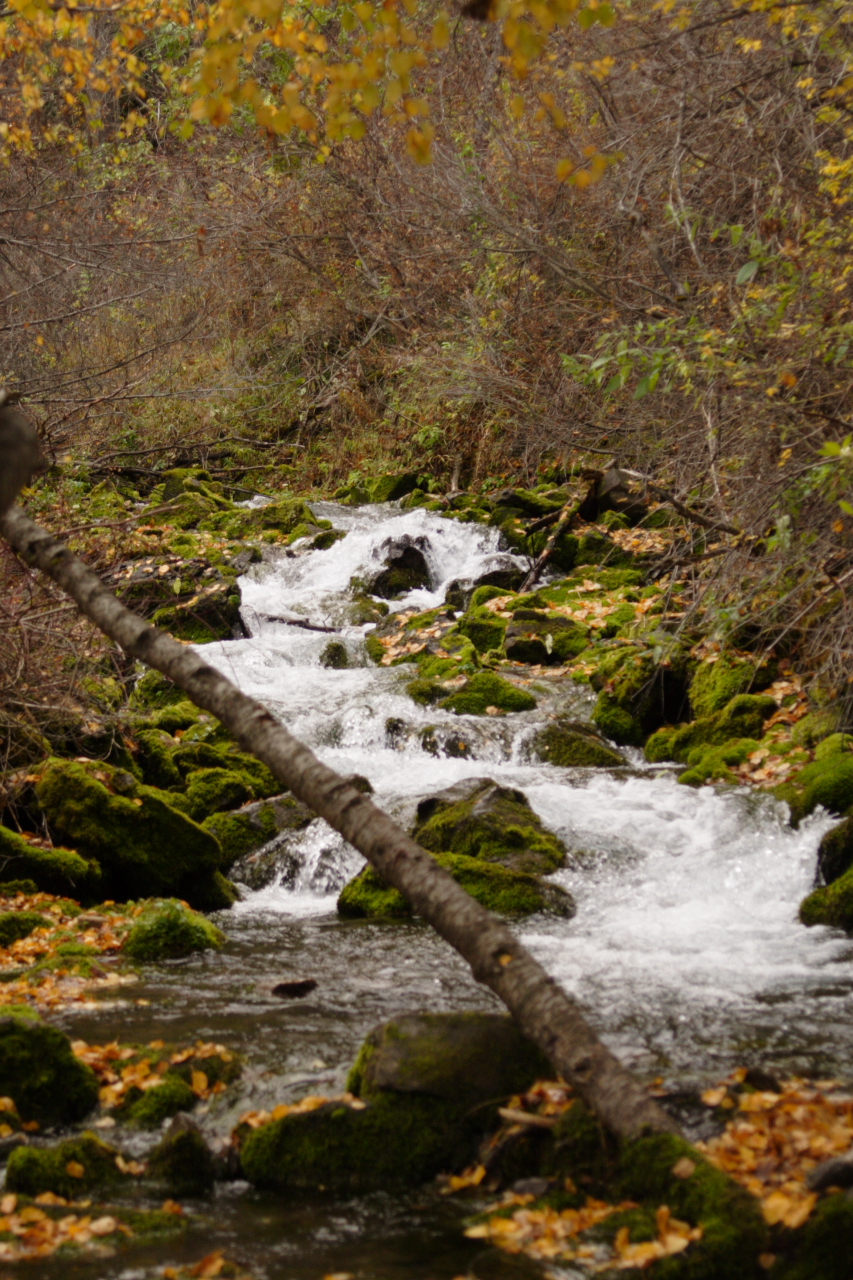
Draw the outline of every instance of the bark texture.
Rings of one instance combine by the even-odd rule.
[[[578,1007],[521,944],[505,924],[481,906],[371,800],[320,761],[261,705],[241,692],[191,648],[185,647],[126,608],[67,547],[14,507],[0,521],[0,531],[26,563],[47,573],[73,598],[82,612],[130,655],[165,674],[199,706],[215,715],[243,747],[256,755],[293,794],[320,815],[364,855],[386,881],[401,891],[416,911],[467,961],[476,979],[489,987],[501,1000],[526,1035],[534,1041],[613,1135],[626,1141],[645,1131],[676,1131],[677,1127],[595,1034]]]

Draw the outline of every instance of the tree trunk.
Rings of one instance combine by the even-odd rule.
[[[413,907],[469,964],[475,978],[495,991],[522,1029],[543,1051],[610,1132],[625,1141],[644,1131],[677,1131],[677,1127],[594,1033],[573,1001],[518,941],[513,932],[458,885],[445,870],[369,799],[321,762],[259,703],[246,696],[204,661],[193,648],[185,647],[126,608],[69,549],[30,520],[19,507],[13,507],[0,521],[0,530],[26,563],[47,573],[74,599],[82,613],[133,657],[157,669],[185,691],[194,703],[215,715],[245,750],[254,753],[293,794],[320,815],[366,857],[385,881],[401,891]]]

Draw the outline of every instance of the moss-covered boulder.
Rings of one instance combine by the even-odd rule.
[[[310,809],[290,795],[280,795],[245,805],[238,812],[216,813],[205,819],[202,825],[216,837],[222,850],[221,870],[229,872],[239,860],[244,859],[262,847],[283,831],[304,829],[315,816]]]
[[[36,1121],[43,1126],[72,1123],[82,1120],[98,1102],[98,1084],[94,1073],[73,1054],[70,1041],[61,1031],[33,1018],[9,1016],[0,1018],[0,1096],[12,1097],[23,1121]]]
[[[658,758],[664,750],[668,752],[668,758],[685,763],[698,758],[693,753],[715,747],[724,747],[738,739],[758,739],[762,738],[764,721],[776,711],[776,702],[768,695],[740,694],[731,699],[721,711],[680,726],[649,741],[650,758]]]
[[[103,872],[103,892],[116,899],[178,894],[200,904],[215,896],[214,876],[222,857],[216,838],[175,807],[170,793],[142,786],[128,773],[102,766],[53,759],[47,763],[36,786],[36,795],[53,834],[75,846],[81,854],[100,865]]]
[[[811,749],[816,747],[822,740],[844,728],[844,712],[836,707],[814,708],[794,724],[791,736],[795,745]]]
[[[38,891],[61,895],[71,895],[77,897],[90,897],[98,888],[101,878],[101,870],[98,864],[81,856],[73,850],[57,847],[46,849],[32,844],[21,836],[0,825],[0,875],[3,881],[26,880],[32,881]]]
[[[482,607],[471,608],[458,624],[459,632],[469,638],[478,653],[484,654],[492,650],[500,649],[503,644],[507,629],[507,622]]]
[[[480,671],[472,675],[459,690],[442,700],[441,706],[458,714],[477,715],[489,714],[490,709],[507,712],[519,712],[534,709],[536,705],[535,697],[492,671]]]
[[[535,758],[562,768],[581,767],[598,767],[603,768],[624,766],[627,762],[624,756],[606,743],[594,727],[586,723],[561,717],[551,722],[538,732],[529,744],[529,751]]]
[[[575,904],[572,896],[559,886],[532,874],[461,854],[444,853],[434,855],[437,861],[473,897],[489,910],[501,916],[516,917],[540,913],[548,913],[569,918],[575,914]],[[386,884],[374,869],[368,866],[344,887],[338,899],[337,910],[344,918],[403,919],[411,917],[412,909],[405,897],[396,889]]]
[[[817,888],[804,899],[799,908],[799,918],[802,923],[809,927],[821,924],[839,928],[853,935],[853,870],[845,873],[831,884]]]
[[[173,757],[179,742],[163,729],[155,728],[138,729],[135,734],[135,742],[137,749],[136,760],[145,784],[163,790],[182,787],[183,777]]]
[[[465,779],[446,790],[426,798],[419,803],[412,835],[422,847],[435,854],[451,853],[499,864],[513,870],[537,874],[552,872],[565,864],[566,850],[561,840],[545,828],[522,791],[500,786],[489,778]]]
[[[412,1014],[375,1029],[366,1041],[350,1076],[349,1087],[368,1104],[358,1109],[339,1101],[308,1113],[291,1115],[253,1131],[242,1145],[241,1160],[245,1176],[256,1185],[280,1190],[327,1188],[352,1192],[419,1184],[438,1173],[463,1167],[474,1155],[484,1132],[495,1123],[495,1108],[549,1070],[546,1060],[516,1029],[508,1018],[482,1014]]]
[[[243,804],[256,798],[250,783],[238,771],[221,768],[202,768],[189,773],[186,782],[186,796],[189,803],[189,813],[193,820],[200,823],[212,814],[239,808]]]
[[[209,1191],[214,1184],[215,1170],[213,1156],[199,1128],[188,1116],[177,1116],[160,1142],[150,1154],[148,1162],[148,1175],[163,1183],[174,1195],[200,1195]]]
[[[76,1199],[97,1188],[113,1187],[129,1180],[129,1174],[125,1173],[117,1162],[125,1163],[117,1150],[92,1133],[85,1133],[49,1147],[19,1146],[10,1155],[6,1175],[6,1188],[10,1191],[33,1197],[49,1192],[67,1199]]]
[[[531,608],[518,608],[513,611],[512,620],[507,627],[503,646],[508,659],[530,664],[559,665],[570,661],[589,646],[589,632],[587,628],[576,622],[556,614],[552,615]]]
[[[123,947],[124,954],[135,960],[147,962],[181,958],[206,949],[219,949],[226,938],[213,923],[181,902],[174,900],[154,900],[146,905],[127,935]]]
[[[168,631],[176,638],[190,643],[203,644],[244,635],[240,618],[241,592],[236,582],[221,581],[202,586],[190,593],[189,598],[159,608],[153,613],[152,620],[155,625]]]
[[[839,815],[844,814],[853,804],[853,754],[845,752],[808,765],[790,781],[782,784],[774,789],[774,794],[789,805],[792,824],[796,826],[800,820],[821,806],[831,813]]]
[[[754,752],[758,750],[760,744],[756,739],[736,739],[718,747],[696,747],[688,755],[688,769],[681,773],[678,780],[682,785],[699,786],[716,781],[734,783],[739,780],[735,771],[737,767],[745,763]]]
[[[850,1260],[853,1256],[853,1200],[849,1193],[839,1191],[820,1200],[806,1223],[797,1230],[781,1230],[777,1228],[781,1255],[769,1274],[772,1280],[849,1280],[851,1273]]]
[[[696,668],[689,686],[690,703],[696,718],[708,717],[721,710],[737,695],[751,690],[757,692],[766,687],[774,677],[775,671],[771,664],[758,665],[749,658],[722,654],[717,656],[716,660],[703,662]]]
[[[633,645],[620,645],[608,651],[590,676],[590,682],[598,695],[592,719],[606,738],[620,745],[641,746],[646,738],[663,724],[678,721],[686,704],[686,685],[688,666],[686,655],[674,645],[662,662],[654,650]]]
[[[346,646],[341,640],[330,640],[324,647],[320,655],[320,665],[329,669],[346,669],[350,664],[348,651]]]
[[[167,1074],[161,1083],[146,1091],[129,1107],[126,1118],[128,1122],[141,1128],[153,1129],[161,1126],[164,1120],[182,1112],[191,1111],[199,1099],[188,1083],[176,1074]]]
[[[369,502],[375,504],[383,503],[398,500],[411,493],[418,487],[418,476],[414,473],[382,474],[369,482],[366,487]]]

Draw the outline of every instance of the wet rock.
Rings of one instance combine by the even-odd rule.
[[[161,1142],[152,1151],[148,1161],[148,1172],[150,1176],[165,1184],[174,1195],[200,1195],[209,1191],[213,1186],[215,1175],[214,1157],[200,1129],[189,1117],[182,1115],[175,1117]]]
[[[550,873],[565,864],[566,852],[562,841],[545,829],[523,793],[513,788],[500,786],[487,777],[465,780],[420,802],[412,835],[422,847],[433,853],[451,853],[499,864],[512,870],[538,874]]]
[[[505,565],[494,568],[475,578],[455,579],[449,585],[445,594],[445,602],[457,610],[464,611],[468,609],[475,591],[484,586],[497,587],[497,593],[510,593],[518,590],[524,578],[524,571],[516,567],[509,557],[506,557]]]
[[[175,807],[179,797],[138,784],[132,776],[103,765],[49,759],[36,786],[37,799],[55,837],[71,844],[86,858],[100,866],[103,873],[102,891],[117,900],[175,894],[203,907],[218,899],[221,906],[230,905],[215,875],[223,855],[216,838]]]
[[[663,724],[678,722],[686,702],[687,657],[674,645],[662,665],[652,650],[626,645],[608,651],[590,676],[590,684],[599,693],[592,719],[606,738],[620,745],[642,745],[645,738]]]
[[[442,1015],[414,1014],[376,1028],[364,1043],[347,1085],[364,1100],[360,1108],[334,1101],[312,1112],[286,1116],[247,1135],[240,1155],[245,1176],[256,1185],[280,1190],[324,1188],[351,1192],[419,1184],[437,1173],[462,1167],[474,1157],[483,1133],[495,1124],[497,1104],[525,1088],[549,1068],[536,1048],[523,1038],[508,1018],[482,1014]]]
[[[830,1187],[837,1187],[842,1188],[853,1187],[853,1152],[843,1157],[833,1158],[822,1162],[807,1175],[806,1182],[809,1189],[813,1191],[823,1191]]]
[[[46,849],[31,844],[21,836],[0,825],[0,867],[3,879],[7,884],[16,880],[30,880],[37,891],[83,898],[96,890],[101,879],[101,870],[97,863],[86,859],[73,850],[57,847]]]
[[[320,665],[326,668],[337,669],[343,669],[349,667],[349,657],[346,645],[338,640],[330,640],[320,654]]]
[[[164,1078],[162,1083],[146,1091],[129,1107],[125,1118],[128,1122],[141,1128],[152,1129],[159,1128],[164,1120],[183,1112],[191,1111],[198,1101],[197,1096],[187,1082],[176,1074],[169,1073]]]
[[[428,726],[420,732],[419,738],[422,750],[433,756],[442,756],[455,759],[469,759],[472,755],[472,749],[470,743],[458,733],[448,730],[443,726]]]
[[[605,742],[592,726],[580,721],[558,718],[537,733],[530,744],[530,752],[540,760],[563,768],[580,767],[619,767],[627,764],[625,757]]]
[[[411,537],[407,535],[395,540],[387,540],[380,548],[378,554],[384,566],[380,572],[365,581],[365,587],[372,594],[387,599],[394,599],[418,588],[428,588],[430,584],[430,573],[425,554],[428,547],[428,539],[421,537]]]
[[[491,671],[479,671],[468,679],[458,691],[445,698],[441,703],[443,707],[458,714],[481,715],[489,713],[491,708],[495,711],[517,712],[535,709],[536,701],[534,696]]]
[[[317,988],[318,983],[315,979],[308,977],[291,977],[275,984],[271,990],[271,994],[278,997],[288,999],[299,999],[304,998]]]
[[[512,621],[507,627],[504,645],[506,655],[509,659],[530,664],[559,665],[571,660],[589,646],[589,632],[587,628],[567,618],[521,607],[513,612]]]
[[[792,824],[796,826],[801,820],[820,805],[832,814],[843,815],[853,804],[853,753],[848,753],[834,754],[823,760],[808,765],[789,782],[784,783],[774,789],[773,794],[789,804]]]
[[[853,936],[853,868],[826,886],[817,888],[802,901],[799,910],[799,919],[805,926],[826,925],[841,929]]]
[[[129,1175],[122,1170],[116,1160],[122,1160],[121,1153],[92,1133],[86,1133],[49,1147],[35,1146],[18,1147],[10,1156],[6,1173],[6,1190],[33,1197],[50,1192],[68,1199],[76,1199],[93,1189],[114,1186],[129,1180]]]
[[[214,924],[181,902],[174,900],[154,900],[146,905],[126,937],[123,948],[124,954],[135,960],[148,962],[181,958],[206,949],[219,949],[226,939]]]
[[[413,473],[384,474],[367,483],[368,501],[376,504],[398,500],[417,489],[418,477]]]
[[[36,1120],[43,1126],[72,1123],[82,1120],[98,1102],[98,1084],[94,1073],[73,1054],[69,1038],[62,1032],[32,1017],[0,1016],[0,1096],[11,1097],[23,1121]]]
[[[689,686],[690,703],[697,718],[707,717],[723,710],[736,695],[749,692],[758,692],[767,687],[775,677],[777,672],[776,664],[765,663],[759,667],[753,660],[721,655],[715,663],[704,662],[697,667]]]
[[[853,867],[853,818],[849,817],[824,835],[818,848],[817,873],[820,883],[827,885],[831,884]]]
[[[304,829],[314,818],[312,810],[288,794],[276,796],[246,804],[237,812],[213,814],[201,824],[216,837],[222,850],[221,870],[233,872],[234,878],[251,885],[246,876],[251,875],[254,864],[251,855],[283,832]]]

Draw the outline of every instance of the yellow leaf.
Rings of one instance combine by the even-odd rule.
[[[202,1095],[208,1090],[208,1079],[205,1073],[201,1071],[193,1070],[192,1072],[191,1087],[194,1093]]]
[[[85,1167],[78,1162],[72,1160],[66,1164],[65,1170],[70,1176],[79,1179],[85,1177]]]
[[[574,165],[569,159],[560,159],[556,165],[556,176],[559,181],[565,181],[574,171]]]

